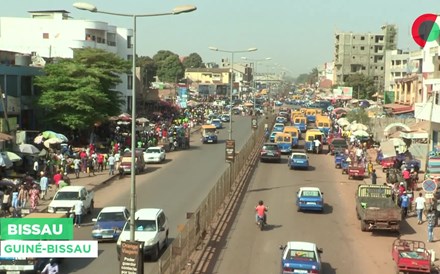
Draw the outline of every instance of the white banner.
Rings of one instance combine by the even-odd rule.
[[[5,240],[0,242],[1,247],[0,252],[0,257],[24,257],[47,258],[67,258],[71,257],[76,258],[94,258],[98,257],[98,242],[96,241],[45,241],[32,241],[10,240]]]

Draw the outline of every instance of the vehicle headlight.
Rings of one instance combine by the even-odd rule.
[[[155,239],[151,239],[147,241],[146,244],[148,246],[154,245],[156,241]]]

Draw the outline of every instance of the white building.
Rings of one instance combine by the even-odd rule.
[[[384,90],[389,91],[393,91],[395,88],[395,80],[397,79],[404,78],[411,71],[408,71],[408,67],[409,53],[401,50],[387,50],[385,54],[385,75],[384,79],[385,81],[384,86]]]
[[[56,57],[67,58],[73,58],[73,49],[80,48],[93,48],[102,49],[116,54],[126,60],[132,60],[132,30],[113,26],[105,22],[85,20],[75,20],[69,16],[69,12],[64,10],[49,10],[45,11],[30,11],[31,18],[0,17],[0,50],[11,51],[40,56],[46,58],[52,58]],[[119,91],[126,97],[125,104],[121,110],[129,112],[131,107],[132,81],[132,76],[125,74],[121,76],[122,83],[116,86],[115,90]]]

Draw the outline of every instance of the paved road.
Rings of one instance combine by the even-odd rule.
[[[226,241],[220,244],[219,249],[223,251],[211,260],[216,263],[203,273],[227,274],[232,273],[245,273],[264,274],[279,273],[281,253],[279,249],[280,245],[292,240],[316,242],[324,251],[322,256],[324,273],[328,274],[337,273],[394,273],[394,266],[390,253],[391,244],[397,235],[393,233],[369,233],[360,231],[360,225],[355,214],[354,192],[360,181],[348,180],[347,175],[341,175],[340,170],[334,169],[333,158],[328,155],[310,155],[313,170],[305,171],[293,171],[288,169],[286,159],[282,164],[270,163],[259,163]],[[326,205],[325,214],[297,212],[294,203],[294,197],[299,186],[319,186],[324,193]],[[402,237],[413,239],[426,240],[426,224],[418,227],[414,216],[402,225]],[[268,219],[269,226],[266,231],[259,231],[255,225],[254,208],[256,204],[261,198],[269,208]],[[433,248],[435,244],[429,244],[427,248]]]
[[[228,135],[228,128],[220,130],[219,144],[207,145],[201,144],[198,133],[193,137],[190,150],[174,152],[167,155],[167,163],[156,165],[149,165],[149,173],[137,176],[137,208],[154,207],[163,208],[168,217],[170,224],[170,238],[176,237],[178,224],[184,224],[186,220],[186,213],[194,211],[206,196],[226,166],[224,158],[224,141]],[[115,243],[99,243],[99,257],[95,259],[78,259],[68,260],[63,266],[63,273],[119,273],[119,264],[117,260]],[[95,216],[102,207],[113,205],[124,205],[129,206],[130,182],[129,176],[121,180],[116,180],[107,187],[100,189],[95,195]],[[241,148],[251,134],[250,123],[250,117],[240,117],[236,116],[233,125],[233,137],[236,141],[237,149]],[[75,229],[75,239],[90,239],[91,231],[91,226],[83,226],[79,229]],[[146,262],[145,267],[145,273],[149,273],[156,263]],[[86,221],[90,222],[90,218]]]

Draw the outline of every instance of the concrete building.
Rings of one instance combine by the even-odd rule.
[[[408,71],[408,67],[409,53],[404,51],[400,50],[387,50],[385,53],[385,67],[384,90],[389,91],[393,91],[396,85],[395,82],[396,79],[403,78],[407,75]]]
[[[132,60],[132,30],[113,26],[105,22],[85,20],[75,20],[69,16],[69,12],[64,10],[48,10],[44,11],[30,11],[30,18],[0,17],[0,50],[18,52],[48,58],[60,57],[63,58],[73,58],[73,49],[80,48],[93,48],[102,49],[116,54],[126,60]],[[126,103],[123,107],[122,111],[129,112],[131,108],[132,79],[132,75],[121,75],[122,82],[114,88],[126,97]]]
[[[324,88],[328,89],[332,87],[334,78],[334,62],[327,62],[323,64],[322,64],[317,67],[318,73],[318,87],[320,88]]]
[[[334,53],[335,71],[335,84],[343,85],[349,75],[359,73],[372,77],[379,87],[383,88],[385,75],[385,52],[388,50],[393,50],[397,48],[397,27],[394,25],[385,25],[381,27],[382,33],[363,33],[341,32],[335,33],[335,49]]]

